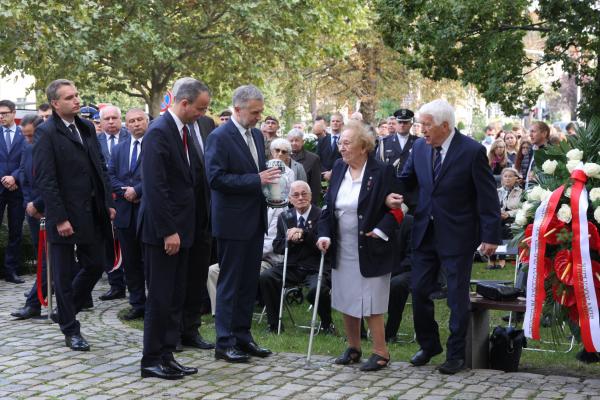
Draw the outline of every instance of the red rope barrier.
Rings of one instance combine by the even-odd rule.
[[[43,261],[45,256],[46,246],[46,233],[45,224],[41,223],[38,238],[37,261],[37,278],[36,282],[37,290],[37,296],[39,301],[42,306],[47,307],[48,303],[47,298],[44,298],[43,294],[42,281],[42,273]]]

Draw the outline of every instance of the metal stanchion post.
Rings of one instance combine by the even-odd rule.
[[[46,241],[45,245],[46,251],[46,268],[47,268],[46,272],[47,282],[47,304],[48,302],[47,311],[47,318],[49,322],[52,322],[51,315],[53,310],[52,297],[52,276],[51,272],[50,249],[50,244],[46,234]],[[40,219],[40,229],[45,229],[45,218]]]
[[[316,292],[313,308],[313,313],[311,323],[311,328],[307,355],[306,364],[310,364],[313,340],[319,301],[324,264],[325,253],[322,251],[321,255]]]

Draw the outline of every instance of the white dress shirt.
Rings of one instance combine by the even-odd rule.
[[[66,126],[69,131],[71,131],[70,126],[70,125],[74,125],[75,127],[75,129],[79,137],[80,142],[83,144],[82,136],[81,135],[74,121],[74,120],[70,122],[66,120],[62,119],[63,122]]]
[[[6,133],[7,129],[10,133],[9,132],[10,138],[10,140],[11,146],[13,142],[14,144],[15,133],[16,135],[16,128],[17,130],[16,124],[11,125],[13,126],[8,127],[4,126],[2,131],[2,135],[6,138]]]
[[[442,148],[440,152],[441,156],[441,161],[443,164],[446,155],[450,146],[452,140],[455,134],[455,131],[453,130],[446,140],[442,143]]]
[[[183,130],[184,126],[186,126],[179,118],[176,114],[171,111],[171,109],[166,110],[170,113],[174,120],[176,124],[181,140],[183,141],[183,134],[184,136]],[[186,155],[188,163],[189,164],[190,163],[189,152],[188,153],[186,148]]]
[[[304,219],[305,226],[308,226],[308,217],[312,207],[312,205],[310,205],[305,213],[301,214],[300,214],[297,209],[296,211],[297,227],[299,227],[300,216],[301,217],[305,218]]]
[[[132,156],[134,148],[134,144],[136,140],[138,144],[137,160],[141,159],[140,158],[141,152],[142,147],[141,147],[143,136],[138,139],[135,139],[131,134],[131,138],[128,161],[129,159],[128,167],[132,166],[131,165]]]
[[[406,135],[402,135],[398,133],[396,133],[401,149],[403,150],[408,140],[409,134],[407,133]]]

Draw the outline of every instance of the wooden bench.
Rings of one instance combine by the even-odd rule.
[[[470,319],[466,342],[466,366],[473,369],[484,369],[489,367],[489,337],[490,333],[489,320],[489,310],[497,310],[515,312],[525,312],[525,299],[521,298],[511,301],[496,301],[487,299],[476,293],[471,293],[470,298]]]

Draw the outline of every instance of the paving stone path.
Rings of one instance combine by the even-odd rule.
[[[305,366],[305,355],[280,353],[266,359],[254,359],[248,364],[230,364],[215,361],[211,351],[185,351],[176,355],[181,364],[199,367],[199,374],[176,381],[164,381],[157,379],[141,379],[139,373],[142,333],[123,324],[117,317],[117,311],[125,307],[125,301],[96,302],[93,310],[79,314],[83,333],[92,346],[91,352],[74,352],[65,347],[64,338],[55,324],[50,324],[43,320],[12,321],[9,313],[24,303],[23,293],[32,283],[32,275],[24,286],[0,282],[0,399],[165,399],[340,399],[495,399],[600,399],[600,379],[585,379],[524,373],[506,373],[490,370],[465,371],[454,376],[442,376],[431,366],[416,368],[404,362],[393,362],[390,368],[376,373],[360,373],[357,367],[333,366],[329,357],[315,356],[311,368]],[[104,279],[96,288],[94,299],[107,289]]]

